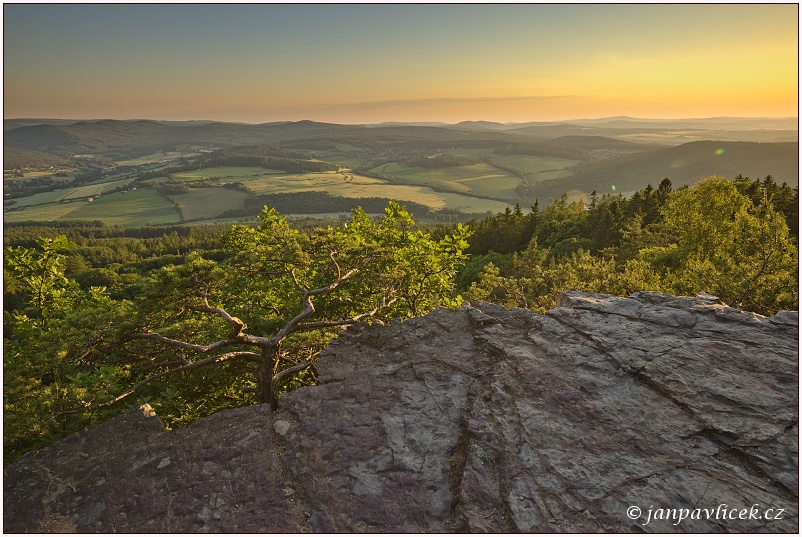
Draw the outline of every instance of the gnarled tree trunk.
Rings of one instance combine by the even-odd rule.
[[[277,373],[279,361],[279,345],[267,345],[261,347],[260,359],[258,364],[256,393],[258,404],[269,403],[273,410],[277,410],[278,406],[277,385],[276,373]]]

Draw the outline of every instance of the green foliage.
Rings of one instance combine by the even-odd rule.
[[[4,363],[5,452],[8,460],[144,402],[151,403],[168,426],[182,426],[215,411],[259,402],[277,403],[280,394],[315,382],[314,357],[343,326],[357,322],[418,316],[438,306],[457,307],[465,298],[545,311],[555,306],[561,292],[572,289],[621,295],[644,290],[681,294],[712,293],[733,306],[764,314],[798,307],[798,254],[796,238],[787,224],[799,191],[765,180],[711,178],[675,191],[668,180],[630,196],[592,195],[589,205],[561,196],[542,209],[537,201],[527,214],[518,206],[471,224],[474,235],[463,225],[418,228],[407,210],[391,201],[378,219],[357,208],[346,224],[292,226],[273,209],[263,209],[257,226],[173,226],[127,229],[90,222],[6,226]]]
[[[677,191],[670,198],[663,211],[666,225],[678,238],[676,246],[652,251],[643,255],[666,267],[663,279],[667,288],[676,293],[692,293],[703,291],[719,296],[723,301],[749,310],[769,312],[797,307],[798,256],[797,247],[791,239],[784,217],[775,211],[765,194],[757,207],[747,196],[738,192],[735,182],[713,177],[705,180],[694,187]]]
[[[24,293],[28,308],[27,313],[35,315],[35,323],[41,327],[46,327],[51,318],[61,311],[68,308],[75,297],[75,285],[64,276],[64,257],[57,251],[76,247],[64,235],[53,239],[45,238],[38,240],[37,244],[42,250],[7,247],[5,259],[7,279],[5,290]]]
[[[52,239],[40,239],[38,249],[10,248],[6,249],[6,291],[17,290],[22,293],[24,306],[19,309],[4,312],[5,331],[4,344],[4,443],[6,456],[13,459],[28,450],[45,445],[69,433],[86,427],[106,415],[109,411],[83,416],[72,416],[56,420],[58,413],[80,405],[84,394],[91,392],[101,397],[108,397],[113,393],[117,380],[125,374],[111,364],[94,364],[86,358],[91,350],[105,345],[107,338],[116,331],[117,322],[128,314],[128,303],[110,301],[101,287],[83,291],[64,275],[64,256],[57,251],[73,245],[63,236]]]
[[[3,170],[19,170],[29,168],[35,168],[39,167],[65,165],[69,163],[68,159],[55,155],[44,152],[12,147],[5,147],[3,153]]]
[[[139,275],[103,268],[87,268],[87,262],[70,261],[85,288],[67,276],[64,251],[75,246],[64,235],[37,241],[38,248],[8,247],[6,257],[6,292],[19,307],[5,313],[5,453],[10,459],[141,403],[151,403],[168,426],[182,426],[218,410],[260,402],[276,405],[279,394],[316,381],[312,365],[317,354],[341,327],[360,321],[420,315],[438,306],[458,307],[463,300],[454,293],[454,277],[464,259],[469,231],[463,225],[437,239],[417,228],[406,209],[391,201],[378,221],[357,208],[346,226],[299,230],[290,226],[273,208],[263,210],[258,227],[233,226],[222,236],[223,256],[212,250],[194,251]],[[136,289],[129,298],[112,299],[103,287],[90,287],[94,283],[117,285],[130,276]]]
[[[690,295],[705,292],[719,296],[724,302],[747,310],[770,315],[781,309],[798,309],[798,265],[796,241],[788,229],[787,218],[772,207],[770,191],[788,207],[796,192],[786,186],[779,187],[771,181],[729,180],[710,177],[693,187],[673,191],[670,180],[665,179],[656,190],[649,186],[630,197],[604,195],[600,200],[594,193],[587,209],[563,195],[538,213],[536,209],[526,218],[534,224],[531,232],[522,234],[515,240],[531,239],[526,249],[513,249],[512,261],[505,266],[496,260],[477,278],[484,258],[478,258],[466,266],[458,281],[468,289],[467,298],[496,301],[502,304],[529,307],[543,311],[555,306],[560,293],[571,289],[625,295],[640,289]],[[511,236],[508,213],[484,219],[478,227],[482,243],[474,243],[471,247],[504,242]]]

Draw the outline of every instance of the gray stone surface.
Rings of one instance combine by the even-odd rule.
[[[152,412],[135,411],[15,461],[4,470],[4,532],[628,532],[798,532],[798,312],[782,312],[772,319],[738,311],[709,298],[638,293],[626,298],[570,292],[546,316],[477,302],[458,311],[440,310],[410,321],[350,327],[317,360],[319,384],[285,395],[276,414],[262,405],[222,412],[198,421],[188,429],[165,431]],[[626,516],[632,506],[642,509],[640,519]],[[673,517],[662,509],[689,510]],[[755,518],[771,508],[771,520]]]

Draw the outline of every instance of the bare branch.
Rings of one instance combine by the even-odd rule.
[[[334,256],[335,252],[336,253],[333,249],[329,249],[329,256],[337,271],[337,279],[341,279],[341,269],[339,265]]]
[[[237,351],[219,355],[213,356],[159,373],[151,376],[141,381],[131,388],[122,394],[106,402],[85,407],[85,408],[67,411],[58,412],[55,416],[81,413],[91,411],[110,406],[132,394],[142,387],[157,379],[165,377],[179,372],[192,370],[216,363],[237,359],[243,359],[255,361],[259,361],[260,355],[256,353],[244,351]]]
[[[301,286],[297,279],[296,274],[295,275],[296,268],[293,268],[290,272],[290,274],[294,283],[294,284],[297,289],[306,293],[307,291],[306,287]]]
[[[332,291],[336,288],[341,284],[351,279],[359,273],[359,269],[352,269],[343,276],[337,279],[333,282],[326,286],[320,288],[307,291],[310,296],[313,295],[321,294]]]
[[[348,319],[333,321],[322,321],[307,323],[301,323],[297,325],[296,330],[306,330],[320,328],[351,325],[358,322],[363,318],[371,316],[375,314],[379,311],[392,305],[398,299],[396,297],[389,301],[383,301],[381,305],[368,312],[360,314]]]
[[[320,288],[309,290],[305,290],[301,302],[305,305],[305,309],[288,322],[270,341],[272,344],[277,345],[289,335],[297,330],[299,323],[314,313],[315,309],[311,299],[312,296],[329,292],[333,290],[343,283],[351,279],[359,273],[359,269],[352,269],[340,278],[329,284]],[[293,269],[291,273],[297,285],[298,285]]]
[[[296,365],[278,372],[275,376],[275,382],[277,383],[289,376],[293,374],[301,371],[311,366],[311,362],[305,361]]]
[[[156,333],[144,333],[142,334],[136,334],[130,339],[150,339],[158,341],[177,348],[192,350],[201,353],[205,353],[216,349],[244,343],[239,339],[230,339],[220,340],[207,345],[198,345],[178,340],[171,339]]]
[[[205,296],[203,296],[205,306],[196,306],[192,305],[188,308],[194,311],[198,311],[216,314],[224,319],[231,327],[228,335],[228,339],[235,339],[242,335],[242,330],[246,329],[247,325],[237,317],[233,317],[223,309],[210,306]]]

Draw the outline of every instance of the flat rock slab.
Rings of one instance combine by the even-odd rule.
[[[570,292],[546,316],[476,302],[456,311],[442,309],[402,323],[357,325],[343,332],[317,360],[319,384],[284,395],[277,413],[262,405],[220,412],[183,429],[166,431],[149,408],[137,410],[18,459],[4,470],[4,532],[13,532],[577,532],[798,532],[798,312],[782,312],[771,318],[738,311],[708,297],[691,298],[641,292],[626,298]]]

